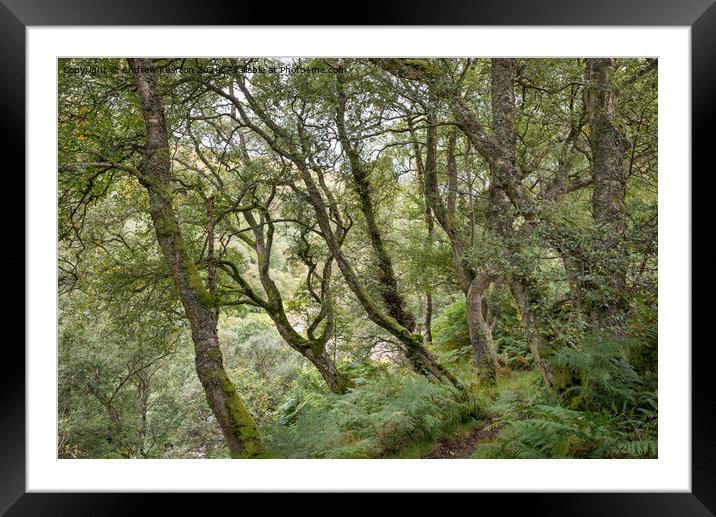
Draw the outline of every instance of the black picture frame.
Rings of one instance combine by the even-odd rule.
[[[25,271],[24,182],[25,116],[25,30],[28,26],[57,25],[345,25],[456,25],[691,26],[692,122],[692,171],[674,171],[678,174],[692,174],[692,278],[699,280],[692,283],[692,343],[671,343],[667,346],[692,347],[692,489],[691,493],[475,494],[460,497],[479,497],[481,509],[489,498],[511,510],[525,506],[535,515],[716,515],[716,434],[711,431],[716,402],[709,373],[713,369],[710,353],[712,346],[709,330],[715,284],[713,272],[716,256],[709,248],[714,175],[710,157],[716,134],[716,0],[494,0],[468,3],[457,0],[442,1],[439,5],[425,0],[406,0],[374,5],[359,1],[339,16],[334,5],[291,3],[279,7],[268,3],[238,3],[221,0],[202,5],[188,0],[166,2],[90,0],[0,0],[0,114],[4,196],[1,204],[7,245],[0,246],[0,260],[9,307],[3,311],[5,335],[0,394],[3,424],[0,428],[0,510],[10,515],[121,515],[146,510],[146,498],[167,500],[168,495],[126,494],[52,494],[26,493],[25,438],[25,355],[19,339],[24,340],[24,331],[10,339],[7,333],[24,319],[26,308],[13,293],[24,292]],[[375,511],[371,496],[353,496],[351,504],[341,503],[341,514]],[[423,496],[413,496],[409,506],[424,507]],[[186,497],[174,495],[174,504],[186,505]],[[18,158],[15,167],[8,166],[9,158]],[[13,179],[18,183],[11,187],[7,182]],[[291,505],[300,505],[293,495]]]

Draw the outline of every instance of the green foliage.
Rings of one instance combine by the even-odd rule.
[[[493,426],[501,430],[494,441],[480,445],[472,457],[479,458],[642,458],[656,457],[657,449],[655,407],[649,410],[643,409],[633,414],[621,413],[585,411],[564,407],[561,399],[552,392],[545,389],[537,375],[531,373],[518,375],[500,385],[500,396],[490,408],[493,418]]]
[[[443,350],[450,351],[456,350],[470,346],[470,340],[466,312],[466,306],[464,298],[444,308],[440,314],[435,320],[432,326],[433,342],[436,347]]]
[[[502,303],[501,306],[498,325],[496,326],[493,339],[498,356],[501,362],[512,370],[529,370],[532,366],[532,355],[524,335],[521,319],[517,310],[511,303]]]
[[[631,457],[655,457],[657,452],[657,439],[632,439],[630,435],[619,428],[619,420],[607,414],[571,410],[558,405],[530,404],[513,409],[520,412],[521,418],[507,423],[496,442],[484,445],[477,449],[474,457],[483,458],[519,458],[523,459],[546,458],[608,458]]]
[[[381,371],[343,396],[309,393],[298,403],[298,397],[288,399],[282,407],[285,416],[279,416],[275,424],[269,428],[267,442],[274,453],[281,457],[320,458],[376,458],[396,453],[400,448],[419,441],[435,439],[456,425],[481,414],[479,408],[471,401],[461,401],[455,391],[447,386],[430,382],[423,377],[412,374],[396,375]]]
[[[249,367],[237,367],[227,371],[229,378],[236,388],[238,392],[242,394],[242,398],[254,417],[258,424],[264,423],[270,419],[273,413],[275,407],[282,394],[280,387],[271,382],[265,377],[260,376],[258,372],[254,369]]]
[[[654,457],[657,453],[658,290],[657,93],[656,61],[620,58],[610,72],[616,96],[614,123],[628,142],[623,231],[596,224],[592,200],[595,153],[585,98],[585,64],[583,59],[515,59],[512,64],[515,103],[509,121],[519,136],[514,151],[516,189],[533,209],[531,221],[495,188],[494,159],[477,147],[459,113],[464,109],[499,137],[492,105],[491,59],[404,59],[403,77],[389,66],[364,59],[345,59],[341,86],[346,93],[345,130],[366,173],[367,185],[357,186],[352,164],[337,137],[338,80],[334,73],[234,73],[219,70],[240,63],[266,68],[336,66],[337,60],[324,58],[156,59],[155,64],[194,67],[188,74],[156,73],[168,126],[172,178],[160,189],[171,201],[179,223],[153,218],[140,166],[147,141],[142,109],[124,59],[60,59],[58,77],[59,393],[59,455],[64,458],[222,458],[229,452],[196,374],[194,348],[184,307],[156,236],[157,227],[181,233],[190,283],[204,305],[219,305],[218,333],[225,368],[276,457],[363,458],[402,456],[464,428],[482,425],[489,406],[489,423],[501,432],[476,452],[477,457],[543,458]],[[405,306],[422,332],[429,293],[433,312],[431,353],[471,390],[472,400],[407,371],[394,326],[374,323],[391,310],[385,296],[386,264],[392,271]],[[499,363],[498,388],[479,386],[456,259],[477,271],[494,271],[496,279],[484,294]],[[317,370],[283,340],[268,313],[279,305],[269,283],[279,291],[289,324],[305,339],[310,323],[332,299],[333,330],[325,349],[355,386],[345,396],[332,395]],[[214,199],[217,296],[209,295],[207,195]],[[545,390],[524,331],[542,339],[541,356],[551,365],[557,385]],[[594,338],[613,329],[596,327],[599,311],[614,309],[627,330],[623,341]],[[526,328],[507,280],[524,279],[534,324]],[[434,193],[427,195],[428,125],[435,131]],[[332,257],[330,282],[322,282],[322,266],[331,254],[328,232],[336,234],[342,257]],[[75,73],[76,67],[112,69],[109,73]],[[268,255],[268,279],[259,275],[260,259]],[[378,236],[390,262],[376,253]],[[326,316],[313,334],[330,327]],[[366,231],[370,215],[378,234]],[[609,282],[623,272],[623,284]]]
[[[629,331],[631,345],[627,350],[628,361],[643,379],[655,387],[658,368],[658,311],[657,304],[643,299],[638,299],[632,312]]]
[[[624,346],[638,346],[639,342],[617,342],[594,338],[585,338],[581,349],[564,347],[555,353],[553,360],[558,379],[557,384],[570,407],[597,411],[606,410],[614,412],[630,411],[636,408],[655,406],[656,392],[650,391],[628,361],[624,353]]]
[[[560,396],[545,389],[536,377],[532,377],[532,382],[502,386],[500,396],[490,409],[494,416],[494,426],[502,428],[497,440],[477,448],[474,458],[648,458],[657,456],[657,394],[646,389],[618,351],[593,348],[588,351],[560,351],[555,359],[563,367],[580,373],[582,382],[562,391]]]
[[[463,363],[468,362],[474,357],[471,345],[467,321],[465,300],[461,299],[444,308],[440,314],[434,321],[432,326],[433,346],[439,359],[446,363]]]
[[[262,313],[250,313],[241,318],[226,318],[222,323],[220,331],[220,341],[226,350],[226,364],[228,368],[252,369],[258,377],[273,385],[278,397],[282,394],[296,377],[305,364],[305,360],[298,354],[287,347],[268,317]]]
[[[137,314],[128,306],[112,314],[96,311],[98,301],[80,292],[75,292],[61,299],[58,343],[60,397],[59,412],[60,457],[129,457],[145,453],[147,434],[153,430],[142,426],[142,418],[146,416],[150,407],[157,407],[165,401],[151,399],[156,386],[155,373],[168,362],[181,338],[181,326],[164,314]],[[148,399],[146,408],[142,402]]]

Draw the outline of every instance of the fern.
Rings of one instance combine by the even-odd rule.
[[[651,429],[647,426],[635,426],[629,431],[626,416],[569,409],[557,404],[542,404],[527,400],[502,400],[492,408],[502,410],[497,423],[505,427],[495,442],[481,446],[474,457],[485,458],[648,458],[657,456],[657,446],[655,428]],[[643,424],[642,420],[628,420],[630,425]],[[635,435],[644,437],[635,439]]]
[[[608,410],[614,413],[629,411],[646,403],[649,396],[645,397],[645,386],[643,381],[629,363],[626,358],[624,349],[635,345],[632,341],[615,342],[591,338],[585,340],[581,348],[564,347],[554,354],[552,361],[558,371],[561,370],[561,388],[569,406],[578,409],[586,409],[594,411]]]
[[[423,377],[412,374],[397,376],[381,372],[340,397],[329,393],[312,394],[299,403],[295,398],[288,399],[281,407],[274,422],[267,429],[267,442],[274,452],[284,457],[323,458],[375,458],[394,453],[409,444],[425,440],[434,440],[458,424],[484,414],[474,401],[461,398],[455,390],[445,385],[430,382]]]

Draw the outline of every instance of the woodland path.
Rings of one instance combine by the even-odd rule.
[[[499,433],[499,428],[491,427],[488,420],[483,425],[476,428],[467,433],[455,436],[438,442],[429,453],[423,456],[424,459],[463,459],[470,458],[479,443],[490,440]]]

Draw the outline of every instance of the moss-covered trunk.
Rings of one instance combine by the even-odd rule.
[[[368,171],[359,153],[355,148],[348,135],[345,123],[347,96],[344,90],[344,79],[341,74],[336,74],[337,96],[336,124],[339,140],[348,160],[353,183],[359,202],[360,209],[365,221],[366,229],[377,263],[378,273],[378,288],[389,315],[405,328],[413,332],[416,326],[415,317],[407,310],[405,302],[398,288],[398,284],[391,258],[386,248],[383,236],[378,226],[376,215],[376,209],[373,197],[373,185],[371,184]]]
[[[350,388],[354,386],[353,382],[346,376],[338,371],[333,360],[323,346],[316,349],[310,348],[305,349],[302,353],[317,369],[332,392],[338,394],[344,394]]]
[[[155,82],[151,59],[128,59],[134,75],[144,117],[147,136],[146,148],[139,169],[141,182],[148,192],[150,204],[150,212],[158,241],[171,273],[190,325],[195,351],[196,370],[206,395],[208,403],[220,426],[232,457],[252,457],[262,452],[263,448],[260,436],[255,422],[225,371],[217,334],[217,325],[214,298],[203,284],[193,260],[185,244],[172,203],[168,133],[160,93]]]

